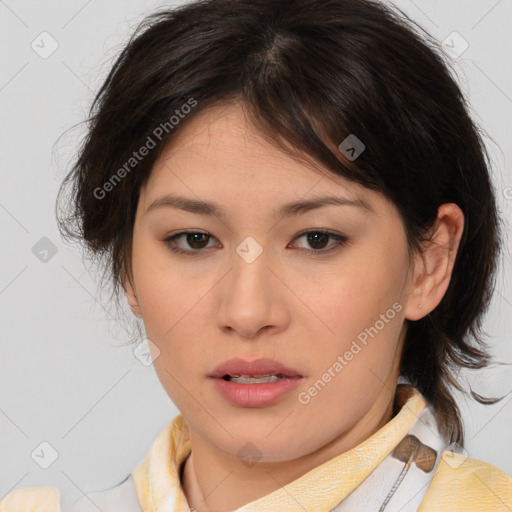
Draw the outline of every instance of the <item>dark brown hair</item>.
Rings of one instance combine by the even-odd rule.
[[[419,321],[409,321],[400,373],[432,403],[441,429],[448,439],[463,443],[461,416],[449,388],[463,390],[455,376],[461,368],[480,368],[490,362],[480,328],[494,288],[500,238],[499,220],[489,172],[490,164],[480,131],[469,115],[466,101],[453,76],[441,46],[401,11],[370,0],[203,0],[149,15],[140,24],[118,58],[92,104],[87,133],[71,172],[65,178],[58,196],[71,186],[71,202],[66,198],[67,215],[57,215],[63,238],[82,242],[88,254],[104,263],[118,300],[123,275],[131,276],[130,258],[133,226],[140,187],[148,180],[153,165],[166,143],[200,112],[212,106],[236,101],[243,104],[262,136],[291,155],[309,158],[336,174],[382,193],[395,204],[403,220],[411,252],[418,249],[436,218],[438,208],[442,203],[455,202],[464,212],[465,225],[449,288],[438,307]],[[352,133],[366,145],[357,159],[349,160],[337,147]],[[132,160],[134,151],[152,145],[144,158]]]

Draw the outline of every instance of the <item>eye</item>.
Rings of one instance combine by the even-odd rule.
[[[320,229],[305,232],[297,236],[295,240],[306,237],[307,242],[314,249],[302,249],[302,251],[315,256],[321,256],[334,251],[347,242],[348,238],[343,235],[326,230]],[[204,252],[203,249],[207,248],[208,241],[213,237],[209,234],[204,232],[198,232],[184,231],[166,238],[164,241],[171,251],[176,253],[192,255],[194,253]],[[183,238],[191,251],[178,246],[178,240]],[[327,249],[325,249],[326,243],[331,239],[335,242]]]
[[[185,254],[189,254],[195,252],[201,252],[201,250],[205,248],[206,244],[211,237],[208,233],[198,232],[181,232],[176,234],[165,239],[164,241],[173,252],[178,253]],[[194,250],[186,250],[181,248],[177,246],[177,240],[186,236],[185,241]]]
[[[308,244],[315,249],[303,249],[307,253],[316,256],[321,256],[334,251],[348,242],[348,238],[343,235],[326,230],[320,229],[315,230],[311,230],[303,233],[295,238],[298,239],[305,237]],[[336,241],[327,249],[324,248],[329,239]]]

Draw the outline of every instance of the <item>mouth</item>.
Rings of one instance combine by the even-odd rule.
[[[235,358],[221,363],[209,376],[209,377],[240,384],[260,384],[277,382],[282,380],[302,378],[303,376],[297,369],[290,368],[279,362],[268,358],[262,358],[250,361],[239,358]]]
[[[282,375],[246,375],[236,374],[234,375],[225,375],[221,377],[223,380],[240,384],[263,384],[277,382],[284,379],[299,378],[298,376],[294,377]]]

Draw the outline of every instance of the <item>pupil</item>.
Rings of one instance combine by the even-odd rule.
[[[327,237],[327,235],[323,233],[317,232],[311,235],[311,233],[308,237],[308,243],[310,243],[313,247],[317,248],[319,248],[314,245],[318,243],[318,240],[315,239],[318,237],[323,238],[325,242],[325,240]],[[325,244],[320,243],[320,245],[322,245],[321,249]]]
[[[202,248],[201,244],[200,237],[204,237],[208,236],[202,233],[193,233],[188,235],[188,242],[192,247],[197,248]],[[199,247],[198,247],[194,244],[199,244]]]

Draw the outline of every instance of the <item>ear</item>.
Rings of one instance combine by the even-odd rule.
[[[136,317],[142,318],[142,314],[140,308],[136,291],[134,286],[132,282],[133,280],[131,276],[124,275],[122,279],[122,284],[125,291],[128,302],[133,313]]]
[[[418,320],[430,313],[441,301],[449,285],[464,226],[464,216],[460,208],[455,203],[445,203],[439,207],[436,221],[429,240],[423,243],[422,251],[415,256],[414,271],[410,291],[405,309],[405,318],[409,320]]]

